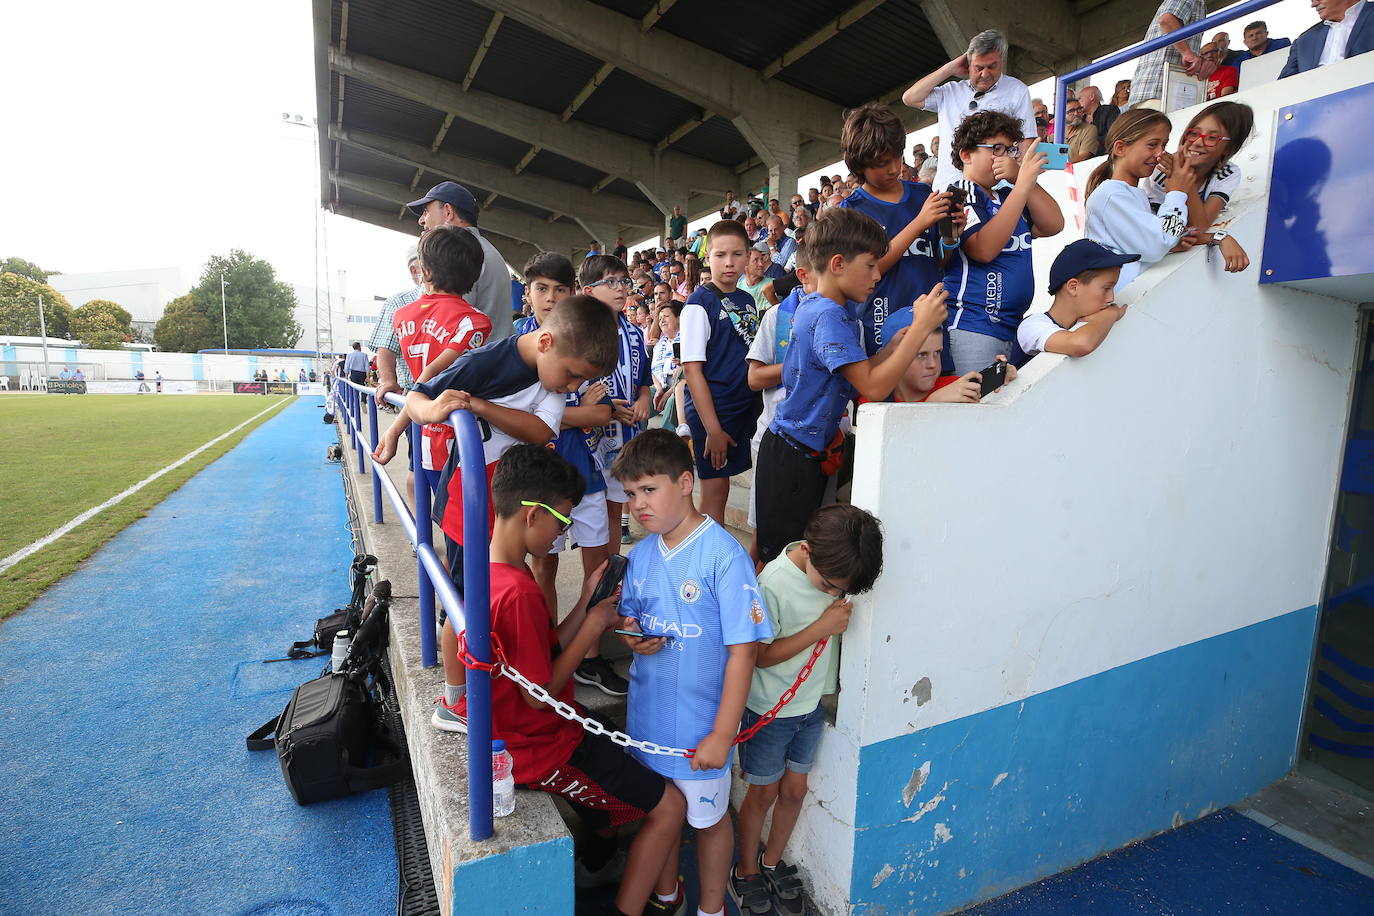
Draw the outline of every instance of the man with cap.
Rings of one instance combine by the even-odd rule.
[[[510,272],[500,252],[478,231],[478,205],[472,194],[464,187],[452,181],[444,181],[430,189],[425,196],[405,206],[418,217],[421,228],[427,230],[442,225],[451,225],[463,228],[472,233],[480,242],[484,256],[482,271],[472,290],[463,294],[466,300],[490,319],[492,328],[489,340],[498,340],[513,334],[510,305]]]
[[[1140,254],[1118,254],[1093,240],[1081,239],[1065,247],[1053,262],[1049,277],[1049,292],[1054,295],[1054,302],[1046,312],[1025,316],[1018,329],[1017,340],[1022,350],[1030,357],[1042,352],[1058,353],[1074,357],[1087,356],[1105,340],[1113,325],[1126,313],[1126,306],[1114,306],[1115,288],[1120,280],[1122,266],[1139,261]]]

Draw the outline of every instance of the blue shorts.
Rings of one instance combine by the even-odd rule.
[[[752,785],[770,785],[779,781],[787,770],[803,774],[808,773],[812,767],[823,728],[825,715],[822,706],[803,716],[774,718],[753,737],[739,746],[740,767],[745,781]],[[740,728],[746,729],[761,719],[760,715],[745,708]]]
[[[726,462],[720,469],[714,468],[706,454],[707,432],[701,420],[694,410],[688,410],[686,420],[690,430],[697,477],[701,479],[730,478],[749,470],[753,465],[750,444],[757,426],[759,411],[750,411],[721,421],[722,430],[732,437],[736,444],[727,449]]]

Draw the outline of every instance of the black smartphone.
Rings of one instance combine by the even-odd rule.
[[[991,393],[1004,385],[1006,377],[1007,361],[997,360],[989,367],[980,371],[981,383],[980,398]]]
[[[673,638],[662,634],[650,634],[642,632],[622,629],[612,629],[612,632],[618,634],[634,638],[644,639],[661,638],[671,642]]]
[[[681,361],[681,348],[680,341],[674,341],[672,344],[673,359],[680,364]]]
[[[966,205],[967,195],[965,189],[955,184],[950,184],[947,189],[950,196],[950,203],[951,213],[956,209],[961,209]],[[955,241],[954,228],[952,216],[946,216],[940,220],[939,229],[942,238],[947,242]]]
[[[609,557],[608,564],[600,580],[590,596],[587,607],[593,607],[613,595],[617,587],[621,584],[629,561],[623,555],[615,554]]]

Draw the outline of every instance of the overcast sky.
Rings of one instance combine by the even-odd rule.
[[[20,256],[49,269],[78,272],[179,266],[194,278],[207,257],[238,246],[270,261],[285,281],[314,285],[316,169],[311,130],[282,123],[282,112],[314,118],[313,43],[309,0],[246,0],[232,5],[136,0],[128,4],[69,0],[11,5],[5,13],[6,51],[0,58],[0,83],[8,88],[10,118],[0,150],[0,256]],[[331,214],[323,222],[331,285],[337,292],[338,270],[346,270],[349,296],[388,295],[408,284],[404,268],[405,236]],[[1272,35],[1293,38],[1316,19],[1305,0],[1285,0],[1277,6],[1247,17],[1267,19]],[[1110,72],[1097,80],[1107,93],[1118,75]],[[1241,47],[1239,27],[1232,27],[1232,47]]]

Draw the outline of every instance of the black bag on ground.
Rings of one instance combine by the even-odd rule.
[[[357,642],[351,643],[348,658],[339,672],[329,672],[297,687],[283,712],[249,735],[246,741],[249,750],[276,749],[286,784],[294,800],[302,805],[387,786],[403,778],[410,767],[399,735],[393,734],[381,707],[390,700],[391,684],[386,674],[385,653],[388,638],[389,582],[379,582],[363,610]]]
[[[293,642],[284,658],[269,659],[264,662],[277,662],[318,657],[331,654],[335,635],[344,629],[354,633],[360,624],[367,577],[376,566],[377,560],[374,555],[357,555],[351,566],[353,577],[353,591],[348,605],[316,621],[312,639]]]
[[[322,416],[322,422],[327,425],[332,425],[335,421],[334,413],[326,411]]]

